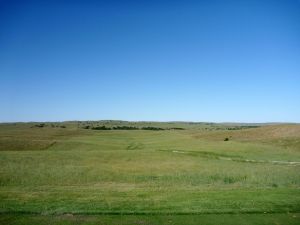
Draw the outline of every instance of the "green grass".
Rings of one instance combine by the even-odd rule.
[[[239,224],[299,224],[300,202],[300,170],[299,125],[279,125],[248,129],[226,130],[227,125],[175,123],[134,123],[103,121],[96,125],[121,126],[182,127],[186,130],[149,131],[145,130],[114,130],[102,131],[83,129],[75,122],[62,123],[66,128],[46,126],[42,128],[32,127],[34,124],[0,124],[0,224],[72,224],[74,220],[78,224],[121,224],[155,224],[183,224],[187,217],[190,225],[200,220],[205,224],[232,224],[232,218]],[[227,141],[223,141],[225,137],[232,137]]]
[[[48,225],[56,224],[65,225],[71,224],[82,225],[105,225],[109,224],[120,225],[146,225],[161,224],[176,225],[185,224],[194,225],[199,224],[212,225],[216,224],[229,225],[235,224],[242,225],[270,225],[283,224],[298,225],[300,214],[291,213],[289,214],[217,214],[187,215],[87,215],[73,215],[69,214],[52,216],[38,215],[20,215],[8,214],[0,217],[0,224],[11,225],[33,225],[31,224]]]

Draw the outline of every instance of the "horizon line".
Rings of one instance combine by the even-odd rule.
[[[165,120],[130,120],[110,119],[101,119],[99,120],[66,120],[46,121],[48,120],[42,121],[0,121],[0,124],[22,123],[57,123],[76,122],[99,122],[103,121],[120,122],[124,122],[143,123],[141,122],[149,123],[153,122],[154,123],[205,123],[224,124],[300,124],[300,122],[289,121],[281,122],[276,121],[274,122],[245,122],[237,121],[239,122],[227,121],[220,122],[212,121],[199,121],[177,120],[179,121],[173,120],[169,121]]]

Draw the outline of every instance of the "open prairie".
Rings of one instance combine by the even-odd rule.
[[[0,224],[219,224],[300,224],[300,125],[294,124],[226,124],[173,122],[165,123],[151,122],[97,121],[75,122],[57,123],[9,123],[0,125]]]

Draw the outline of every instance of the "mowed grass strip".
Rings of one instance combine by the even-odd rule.
[[[191,215],[78,215],[68,214],[51,216],[53,215],[19,215],[13,214],[1,215],[0,220],[0,224],[11,225],[30,225],[34,224],[45,225],[50,225],[54,224],[67,225],[75,224],[80,225],[104,225],[108,224],[117,225],[148,225],[159,224],[178,225],[185,224],[194,225],[198,224],[213,225],[217,224],[228,225],[272,225],[276,224],[295,225],[299,225],[300,213],[277,213],[275,214],[213,214]]]

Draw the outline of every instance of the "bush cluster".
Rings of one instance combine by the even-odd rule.
[[[89,125],[88,125],[81,127],[84,129],[101,130],[151,130],[155,131],[168,130],[184,130],[184,128],[166,128],[166,129],[158,127],[151,127],[151,126],[139,128],[134,126],[122,126],[106,127],[105,125],[99,126],[94,127]]]

